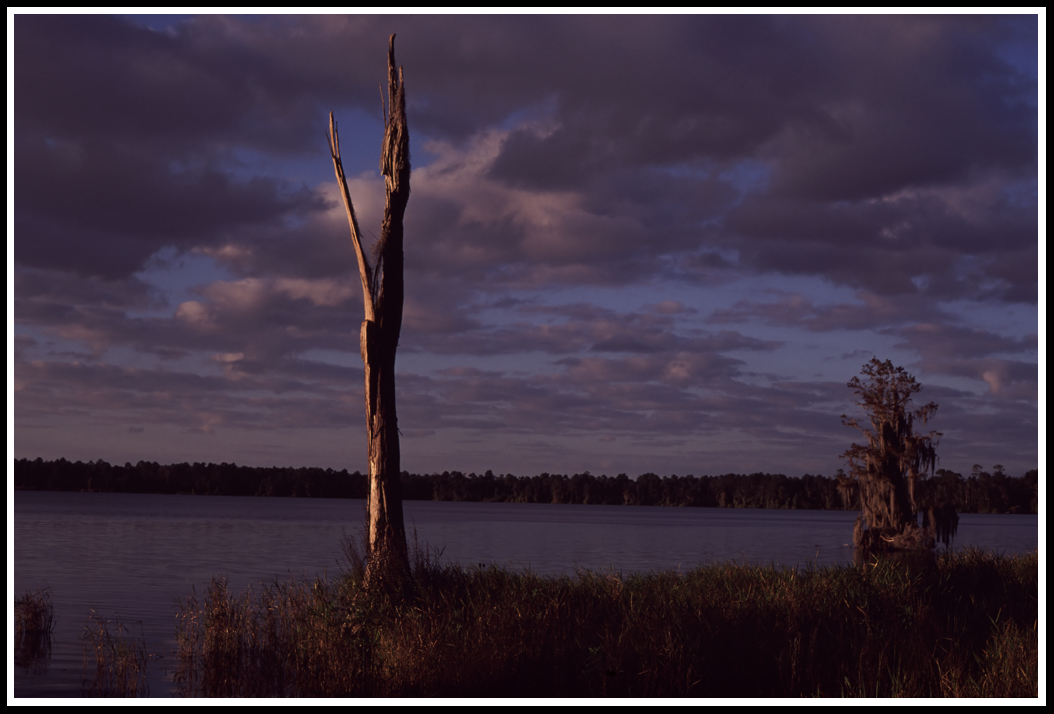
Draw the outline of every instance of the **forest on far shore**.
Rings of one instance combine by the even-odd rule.
[[[534,476],[495,475],[489,470],[482,475],[446,471],[435,474],[401,474],[403,500],[542,503],[839,510],[856,510],[856,503],[847,508],[836,488],[842,471],[832,477],[808,474],[799,477],[762,473],[709,476],[664,476],[648,473],[636,477],[596,475],[586,472],[570,475],[544,473]],[[365,499],[368,477],[362,473],[316,468],[247,467],[228,463],[183,463],[167,465],[143,461],[114,466],[104,461],[14,460],[14,486],[16,490],[79,491],[211,495],[346,498]],[[958,513],[1038,513],[1038,471],[1033,469],[1018,477],[1008,475],[998,464],[990,473],[977,464],[968,477],[942,468],[921,483],[920,501],[951,502]]]

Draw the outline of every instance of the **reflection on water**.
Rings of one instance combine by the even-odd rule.
[[[147,685],[153,696],[173,695],[176,597],[202,591],[213,575],[227,575],[232,591],[275,580],[334,573],[340,568],[342,535],[360,533],[366,512],[362,501],[344,500],[75,493],[17,492],[15,496],[15,593],[50,586],[56,615],[50,665],[37,676],[22,666],[16,669],[15,696],[81,696],[85,671],[81,641],[90,610],[141,629],[151,655]],[[518,504],[411,502],[404,503],[408,531],[416,530],[419,543],[442,549],[441,562],[497,565],[545,574],[572,574],[576,568],[611,569],[625,573],[664,569],[686,569],[704,563],[728,561],[796,566],[852,563],[851,535],[855,512]],[[973,545],[1010,554],[1035,551],[1038,541],[1037,516],[983,516],[963,514],[954,547]]]

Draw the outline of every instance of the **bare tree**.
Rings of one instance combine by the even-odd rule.
[[[406,119],[402,68],[395,64],[393,33],[389,40],[388,63],[388,99],[380,166],[386,184],[386,200],[380,237],[374,251],[374,265],[370,263],[363,249],[361,236],[341,161],[336,121],[331,111],[328,139],[337,180],[342,192],[363,289],[364,317],[360,332],[360,351],[364,364],[369,467],[367,584],[379,579],[399,578],[409,572],[400,483],[400,453],[395,394],[395,361],[401,326],[404,296],[403,218],[410,191],[409,137]]]
[[[912,408],[912,397],[921,390],[921,385],[901,367],[874,358],[861,369],[866,381],[855,376],[847,385],[857,393],[858,403],[869,415],[870,427],[862,426],[857,420],[842,415],[843,424],[859,429],[867,438],[867,444],[854,444],[842,455],[851,467],[847,478],[839,479],[839,489],[848,502],[858,497],[861,513],[854,526],[854,545],[861,550],[904,550],[933,548],[935,535],[947,542],[948,516],[943,507],[928,509],[925,529],[918,526],[920,479],[932,474],[937,463],[936,446],[941,433],[933,431],[923,436],[915,431],[918,421],[925,425],[937,410],[937,404],[931,402],[917,409]]]

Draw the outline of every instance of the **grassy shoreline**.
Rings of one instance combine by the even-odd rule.
[[[877,560],[865,565],[797,570],[774,567],[712,565],[679,574],[671,572],[625,576],[582,571],[572,577],[546,577],[494,568],[443,567],[425,557],[416,558],[412,580],[398,597],[362,592],[360,566],[335,579],[278,583],[259,592],[230,593],[223,579],[214,580],[205,593],[182,599],[177,627],[179,650],[177,680],[184,696],[696,697],[903,696],[1038,697],[1038,554],[1007,557],[966,550],[958,554]]]

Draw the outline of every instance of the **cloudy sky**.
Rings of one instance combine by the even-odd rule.
[[[396,379],[404,468],[411,471],[709,474],[728,472],[833,473],[856,434],[839,417],[859,414],[846,384],[873,355],[906,367],[923,385],[921,401],[937,401],[940,466],[967,473],[976,462],[1018,474],[1039,464],[1040,233],[1040,45],[1038,16],[612,16],[444,17],[14,15],[13,19],[12,206],[9,223],[14,457],[366,468],[360,339],[361,287],[324,134],[328,111],[336,112],[353,201],[368,240],[378,235],[384,190],[378,173],[387,37],[396,32],[396,59],[404,67],[413,164],[405,243],[407,296]]]

